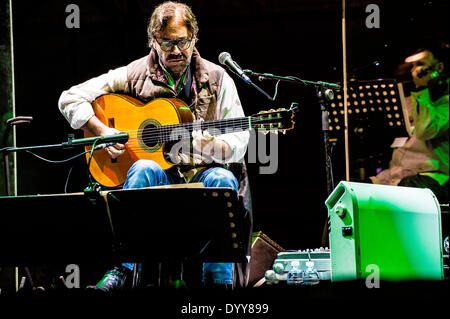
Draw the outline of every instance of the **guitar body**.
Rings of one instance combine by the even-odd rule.
[[[147,159],[155,161],[165,170],[174,165],[168,161],[164,155],[164,149],[165,143],[149,142],[145,140],[146,136],[153,134],[150,129],[161,126],[192,122],[193,116],[189,108],[183,101],[174,98],[160,99],[156,99],[146,104],[129,96],[116,94],[109,94],[98,97],[92,104],[95,114],[101,122],[108,126],[129,134],[128,142],[125,145],[126,149],[124,153],[116,159],[112,159],[105,149],[98,150],[94,151],[89,168],[92,177],[101,185],[107,187],[116,187],[122,185],[125,181],[127,177],[127,172],[134,162],[140,159]],[[85,137],[91,137],[93,136],[85,132]],[[91,154],[87,153],[87,161]],[[90,146],[85,150],[91,150]]]

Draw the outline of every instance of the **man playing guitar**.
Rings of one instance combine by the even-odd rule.
[[[235,84],[229,75],[221,67],[202,58],[196,48],[198,29],[196,18],[188,6],[180,3],[166,2],[156,7],[149,21],[148,32],[150,51],[147,56],[75,86],[63,92],[59,100],[59,109],[74,129],[81,129],[89,135],[98,136],[107,136],[121,133],[117,118],[102,118],[101,114],[93,108],[93,102],[100,97],[109,94],[125,94],[139,101],[149,101],[159,98],[176,98],[183,101],[192,113],[195,122],[236,118],[245,116],[244,114]],[[213,137],[207,130],[192,130],[194,153],[184,159],[181,155],[182,165],[175,165],[168,169],[163,169],[160,163],[150,159],[139,159],[131,165],[123,189],[192,182],[201,182],[206,187],[231,187],[245,198],[247,191],[244,173],[239,181],[232,172],[224,167],[224,164],[242,162],[249,139],[249,132],[242,131]],[[125,263],[107,272],[95,288],[106,291],[123,287],[127,275],[133,268],[133,264]],[[204,280],[209,277],[210,283],[231,285],[233,280],[231,263],[205,263],[203,269]],[[120,143],[108,146],[102,151],[110,157],[109,161],[120,162],[125,153],[137,152],[131,140],[125,145]],[[123,110],[121,117],[133,117],[133,113]],[[143,152],[154,147],[144,145],[138,150]]]

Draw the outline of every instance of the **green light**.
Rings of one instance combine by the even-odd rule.
[[[414,279],[441,280],[443,276],[441,223],[440,216],[440,206],[433,193],[427,189],[348,182],[341,181],[325,203],[329,210],[330,224],[330,244],[332,268],[332,281],[366,278],[374,265],[378,268],[381,280],[409,280]],[[347,232],[350,227],[353,232]]]

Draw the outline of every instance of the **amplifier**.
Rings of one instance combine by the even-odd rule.
[[[286,281],[286,277],[292,266],[292,262],[296,261],[299,262],[300,269],[306,270],[306,262],[310,261],[314,262],[314,269],[318,272],[320,280],[331,280],[331,255],[329,249],[321,247],[322,248],[299,250],[289,250],[278,253],[273,265],[273,270],[266,271],[265,278],[268,283],[276,283],[279,281]]]
[[[347,182],[341,181],[325,202],[329,210],[330,224],[330,242],[332,269],[332,281],[360,279],[366,278],[373,269],[378,269],[379,279],[392,281],[405,280],[440,280],[444,278],[443,263],[443,243],[440,206],[435,196],[429,189]]]

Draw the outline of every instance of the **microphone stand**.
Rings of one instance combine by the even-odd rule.
[[[18,147],[5,147],[0,149],[0,153],[3,153],[5,162],[5,171],[6,191],[8,196],[12,195],[11,194],[10,187],[10,182],[9,161],[8,154],[12,152],[18,152],[36,150],[42,150],[57,149],[61,148],[65,149],[69,149],[80,146],[84,146],[95,145],[101,143],[126,143],[128,140],[128,133],[122,133],[117,135],[105,136],[101,136],[89,138],[74,139],[74,134],[69,134],[67,141],[59,144],[43,145],[32,146]]]
[[[325,157],[327,188],[327,195],[330,195],[334,188],[334,182],[332,170],[332,163],[330,155],[329,138],[329,125],[328,108],[329,104],[334,98],[334,92],[330,89],[328,89],[322,86],[315,86],[316,96],[317,96],[321,110],[321,115],[322,127],[324,146],[324,153]]]
[[[267,73],[257,73],[250,70],[244,70],[244,72],[253,76],[257,76],[260,81],[268,79],[271,80],[276,80],[301,84],[307,86],[314,86],[321,110],[322,127],[324,146],[324,150],[326,169],[326,174],[327,188],[328,196],[334,190],[332,171],[332,163],[329,155],[330,151],[329,144],[329,131],[328,108],[329,104],[334,98],[334,93],[333,89],[339,89],[342,87],[338,84],[319,81],[317,82],[305,80],[291,76],[280,76]]]
[[[268,98],[269,100],[274,101],[274,98],[273,98],[266,92],[251,81],[248,81],[247,83],[256,89]]]
[[[269,80],[275,80],[288,82],[301,84],[307,86],[314,86],[316,94],[321,111],[322,130],[324,146],[325,165],[326,171],[327,195],[330,195],[334,188],[334,183],[332,167],[332,163],[330,155],[329,128],[328,107],[330,102],[334,100],[334,90],[338,90],[342,87],[338,84],[319,81],[317,82],[305,80],[291,76],[280,76],[267,73],[257,73],[250,70],[244,70],[245,73],[253,76],[257,76],[260,81],[268,79]],[[327,222],[322,236],[322,244],[324,242],[325,233],[328,231]]]
[[[316,81],[318,82],[306,80],[291,76],[281,76],[275,75],[268,73],[257,73],[250,70],[244,70],[244,72],[253,76],[257,76],[260,81],[268,79],[271,80],[278,80],[287,82],[304,84],[305,86],[310,85],[322,87],[328,89],[339,89],[342,87],[339,85],[334,83],[330,83],[321,81]]]
[[[261,88],[251,81],[249,77],[245,76],[245,74],[240,74],[235,71],[231,68],[229,68],[229,70],[238,76],[246,83],[254,88],[261,93],[266,96],[269,100],[274,101],[274,98],[273,98],[266,92]],[[239,70],[241,69],[239,65],[236,64],[238,63],[233,62]],[[248,70],[244,70],[244,73],[247,73]]]

